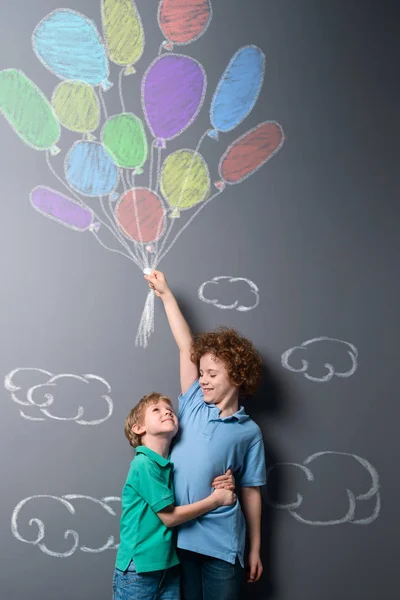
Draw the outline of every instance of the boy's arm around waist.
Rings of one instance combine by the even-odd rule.
[[[174,527],[203,515],[223,505],[227,506],[236,502],[236,496],[232,491],[225,489],[217,489],[206,498],[197,502],[188,505],[178,506],[170,505],[157,512],[157,515],[167,528]]]

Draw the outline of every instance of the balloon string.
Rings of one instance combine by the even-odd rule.
[[[157,260],[157,265],[159,263],[172,247],[175,243],[181,234],[190,224],[197,215],[216,197],[222,193],[222,190],[219,190],[200,206],[194,214],[190,218],[187,222],[177,234],[168,247],[164,252]]]
[[[158,248],[160,239],[159,238],[164,220],[165,215],[163,202],[160,197],[160,199],[163,209],[163,214],[160,219],[157,229],[155,240],[155,247],[154,258],[156,259],[158,252]],[[155,190],[157,194],[160,183],[161,173],[161,155],[162,149],[158,147],[157,152],[157,158],[156,183]]]
[[[108,114],[106,104],[104,99],[103,92],[102,88],[99,88],[99,95],[101,103],[103,109],[104,115],[105,120],[108,120]]]
[[[189,170],[186,176],[180,195],[178,203],[176,206],[178,209],[181,204],[183,193],[184,193],[188,179],[190,175],[194,160],[195,157],[198,152],[203,141],[207,135],[207,130],[200,138],[198,143],[194,151],[190,165]],[[174,224],[175,219],[171,219],[171,223],[166,234],[162,243],[159,252],[157,247],[156,251],[156,255],[161,254],[165,246]],[[162,259],[157,259],[157,263]]]
[[[108,213],[104,204],[103,197],[99,197],[100,205],[104,214],[110,222],[112,228],[115,232],[117,236],[119,241],[121,244],[132,258],[139,268],[142,268],[138,258],[133,252],[129,246],[124,240],[115,223],[113,210],[112,209],[111,202],[109,199],[109,207],[112,216]]]
[[[110,248],[103,243],[96,232],[92,231],[92,233],[100,245],[105,249],[111,252],[117,253],[125,257],[136,264],[140,267],[136,261],[128,255],[121,251],[116,249]]]
[[[149,176],[149,188],[151,191],[152,185],[152,176],[153,172],[154,154],[154,141],[151,145],[150,157]]]
[[[140,247],[142,254],[144,263],[147,269],[148,267],[149,269],[149,260],[143,246],[143,240],[140,223],[138,211],[137,207],[136,188],[137,187],[133,187],[133,201],[134,211],[137,229],[141,246]]]
[[[146,299],[144,309],[141,318],[135,341],[135,346],[147,347],[149,337],[154,331],[154,302],[155,294],[153,290],[150,290],[148,294]]]
[[[122,68],[119,73],[118,82],[118,86],[120,102],[121,102],[122,112],[124,113],[126,112],[124,98],[123,99],[122,82],[123,72],[124,68]]]
[[[51,164],[49,157],[49,153],[50,152],[46,151],[46,161],[49,168],[54,177],[67,189],[69,194],[70,194],[78,201],[79,205],[89,210],[104,227],[109,230],[114,237],[119,241],[118,238],[113,230],[99,215],[78,196],[61,178],[57,173]],[[130,259],[130,257],[121,252],[120,253]],[[113,250],[116,252],[118,250]],[[138,264],[139,268],[141,266]]]
[[[160,184],[161,164],[161,158],[162,148],[157,148],[157,158],[156,177],[155,192],[157,193]]]

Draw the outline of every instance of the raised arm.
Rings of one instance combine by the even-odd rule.
[[[166,279],[163,273],[154,269],[150,275],[145,275],[145,278],[156,294],[162,300],[171,330],[178,347],[180,355],[180,374],[181,390],[183,394],[189,389],[198,376],[198,371],[197,367],[190,359],[191,348],[193,339],[191,331],[184,317],[174,296],[169,287]]]
[[[236,501],[236,497],[234,493],[226,489],[218,489],[206,498],[197,502],[188,505],[178,506],[170,505],[158,512],[157,515],[166,527],[175,527],[185,522],[196,518],[212,510],[221,506],[226,506],[232,504]]]

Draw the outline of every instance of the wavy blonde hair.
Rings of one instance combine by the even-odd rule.
[[[155,405],[162,401],[168,403],[173,409],[171,401],[168,397],[156,392],[153,392],[142,397],[138,404],[130,411],[126,419],[124,428],[125,434],[131,446],[135,448],[141,444],[141,436],[135,433],[132,429],[135,424],[142,425],[144,424],[144,418],[146,410],[148,406]]]

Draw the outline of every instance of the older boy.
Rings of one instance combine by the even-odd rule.
[[[178,505],[194,502],[210,492],[209,481],[218,473],[231,468],[241,491],[241,501],[247,524],[249,543],[248,566],[249,570],[248,581],[253,582],[260,578],[262,571],[260,555],[261,501],[260,487],[266,483],[266,476],[263,441],[260,429],[239,405],[239,395],[252,395],[260,382],[261,360],[250,341],[240,336],[233,330],[226,329],[202,334],[195,341],[163,274],[158,270],[144,277],[163,302],[169,323],[180,353],[181,395],[179,401],[180,437],[173,449],[175,497]],[[244,564],[245,522],[240,505],[238,501],[232,506],[224,507],[179,527],[177,544],[181,565],[183,594],[186,600],[239,600],[242,571]]]

